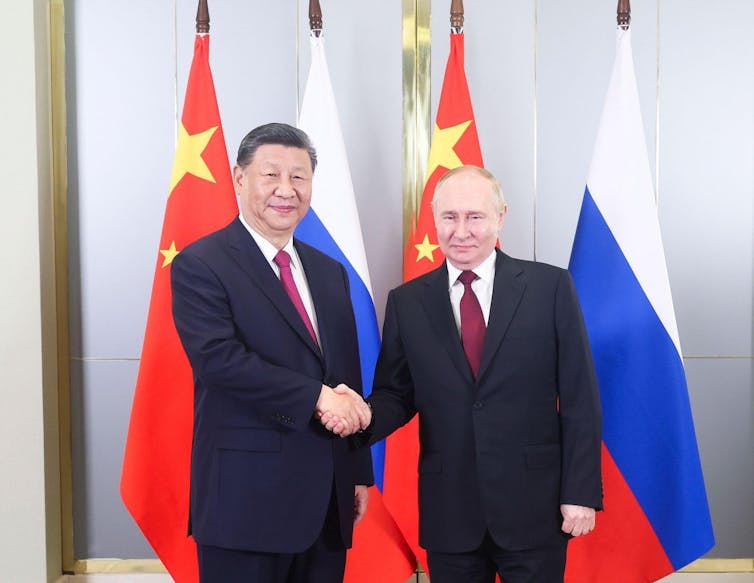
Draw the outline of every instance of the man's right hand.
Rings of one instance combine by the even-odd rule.
[[[340,436],[345,437],[368,427],[371,421],[371,410],[360,395],[343,383],[333,388],[323,385],[316,407],[317,414],[321,422],[327,429]]]

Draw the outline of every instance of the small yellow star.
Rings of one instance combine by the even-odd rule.
[[[164,258],[162,268],[164,268],[172,263],[173,259],[180,253],[176,248],[175,241],[172,241],[169,248],[165,250],[160,250],[160,252]]]
[[[422,242],[414,245],[418,252],[416,258],[416,262],[419,262],[422,258],[426,258],[434,263],[433,253],[440,245],[430,243],[429,238],[426,233]]]
[[[460,124],[446,128],[441,128],[436,125],[434,131],[432,139],[428,163],[427,174],[427,180],[431,176],[438,166],[442,166],[449,170],[461,166],[463,163],[456,153],[453,148],[472,122],[470,120]]]
[[[212,127],[200,133],[190,135],[181,123],[178,138],[176,151],[169,189],[169,195],[181,179],[187,174],[191,174],[199,178],[215,183],[215,179],[203,158],[202,154],[218,126]]]

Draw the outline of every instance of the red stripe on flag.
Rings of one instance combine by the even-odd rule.
[[[673,568],[642,508],[633,494],[603,442],[602,459],[604,490],[604,512],[598,512],[595,531],[586,536],[573,539],[569,544],[565,583],[631,583],[654,582],[673,572]]]

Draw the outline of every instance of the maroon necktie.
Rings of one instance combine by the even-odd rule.
[[[273,259],[280,269],[280,279],[284,288],[302,319],[317,346],[318,344],[317,337],[314,328],[306,310],[294,280],[290,265],[291,259],[288,253],[281,249]]]
[[[478,277],[471,271],[463,271],[458,279],[464,286],[464,292],[460,302],[461,336],[463,347],[475,379],[476,379],[481,359],[486,327],[482,310],[477,297],[470,284]]]

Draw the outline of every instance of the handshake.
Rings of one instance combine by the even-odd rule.
[[[326,429],[341,437],[346,437],[366,428],[371,424],[372,412],[370,408],[360,395],[343,383],[333,388],[323,385],[319,398],[316,404],[316,415]]]

